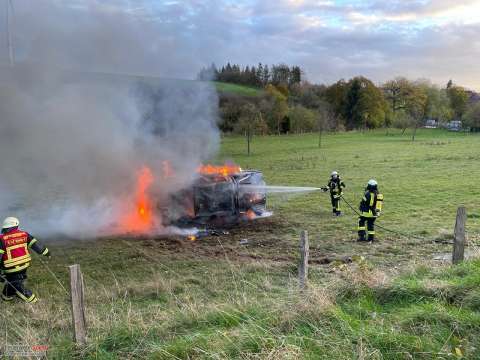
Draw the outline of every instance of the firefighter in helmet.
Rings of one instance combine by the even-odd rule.
[[[358,229],[358,241],[366,241],[373,242],[375,237],[375,229],[374,224],[376,219],[381,213],[383,202],[383,195],[379,193],[377,181],[373,179],[369,180],[359,207],[360,213]],[[366,237],[367,233],[369,237]]]
[[[12,301],[15,295],[28,303],[35,303],[37,300],[36,296],[29,290],[24,287],[24,282],[27,277],[26,273],[31,261],[29,249],[32,249],[39,254],[49,257],[50,253],[48,249],[39,243],[38,240],[28,233],[19,229],[19,220],[14,217],[7,217],[3,223],[0,238],[0,267],[2,274],[2,279],[5,283],[1,296],[4,301]]]
[[[340,201],[342,195],[343,189],[346,187],[344,182],[341,179],[337,171],[332,171],[328,184],[321,189],[325,192],[330,190],[330,195],[332,207],[332,211],[334,216],[341,216]]]

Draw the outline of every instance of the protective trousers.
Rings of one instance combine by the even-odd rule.
[[[19,272],[7,274],[4,274],[5,284],[1,296],[4,301],[11,301],[16,296],[28,303],[35,303],[37,300],[36,296],[28,289],[24,288],[24,282],[27,278],[26,269]]]
[[[359,217],[358,232],[358,241],[374,241],[375,233],[375,228],[374,224],[376,219],[375,217],[366,217],[361,216]],[[367,231],[368,233],[368,240],[366,237]]]
[[[339,215],[341,214],[340,203],[340,195],[334,194],[330,194],[332,207],[332,211],[334,215]]]

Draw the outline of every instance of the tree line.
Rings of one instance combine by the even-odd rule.
[[[413,81],[400,76],[378,86],[362,75],[346,81],[342,79],[331,85],[313,84],[303,81],[293,82],[267,83],[263,88],[262,95],[257,97],[242,97],[231,95],[222,95],[220,100],[221,120],[221,129],[225,132],[257,134],[270,134],[297,133],[330,130],[344,130],[386,128],[393,127],[403,129],[412,128],[414,137],[417,128],[423,126],[427,119],[434,120],[440,124],[455,120],[463,121],[464,125],[480,129],[480,100],[479,95],[449,81],[443,88],[423,79]]]
[[[277,86],[290,86],[302,82],[302,69],[298,66],[289,66],[285,64],[272,65],[270,66],[260,63],[256,66],[250,66],[240,67],[240,65],[228,63],[220,68],[217,68],[215,64],[211,64],[210,67],[202,68],[198,74],[196,79],[203,81],[218,81],[250,86],[259,88],[263,88],[270,84]]]

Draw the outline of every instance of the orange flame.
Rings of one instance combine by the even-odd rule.
[[[218,166],[207,164],[209,165],[202,165],[198,167],[197,172],[204,175],[222,175],[224,176],[236,174],[242,171],[240,167],[236,165],[230,165],[226,164],[222,166]]]
[[[251,209],[250,209],[246,212],[246,216],[248,220],[252,220],[256,218],[257,216],[253,210]]]
[[[152,202],[149,197],[148,192],[149,189],[154,180],[153,174],[149,168],[145,166],[139,171],[137,179],[135,194],[135,207],[121,219],[121,227],[124,232],[146,232],[152,229],[153,223],[153,219]]]

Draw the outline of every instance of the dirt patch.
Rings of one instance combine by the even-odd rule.
[[[107,237],[93,240],[66,243],[65,247],[85,248],[85,246],[94,247],[100,252],[106,249],[116,248],[118,243],[124,243],[140,251],[139,256],[144,256],[162,260],[167,259],[187,260],[196,259],[227,260],[233,262],[244,263],[245,261],[262,262],[266,264],[289,264],[296,266],[299,254],[299,234],[302,227],[292,222],[285,221],[280,215],[269,218],[261,219],[224,229],[219,229],[218,236],[202,236],[193,241],[189,240],[187,236],[169,236]],[[376,242],[372,244],[364,243],[356,243],[354,233],[346,239],[337,234],[325,236],[311,232],[310,237],[310,265],[319,267],[332,266],[351,263],[353,257],[362,256],[371,264],[386,271],[392,268],[397,269],[407,267],[414,263],[433,258],[434,254],[450,251],[451,245],[401,238],[385,234]]]

